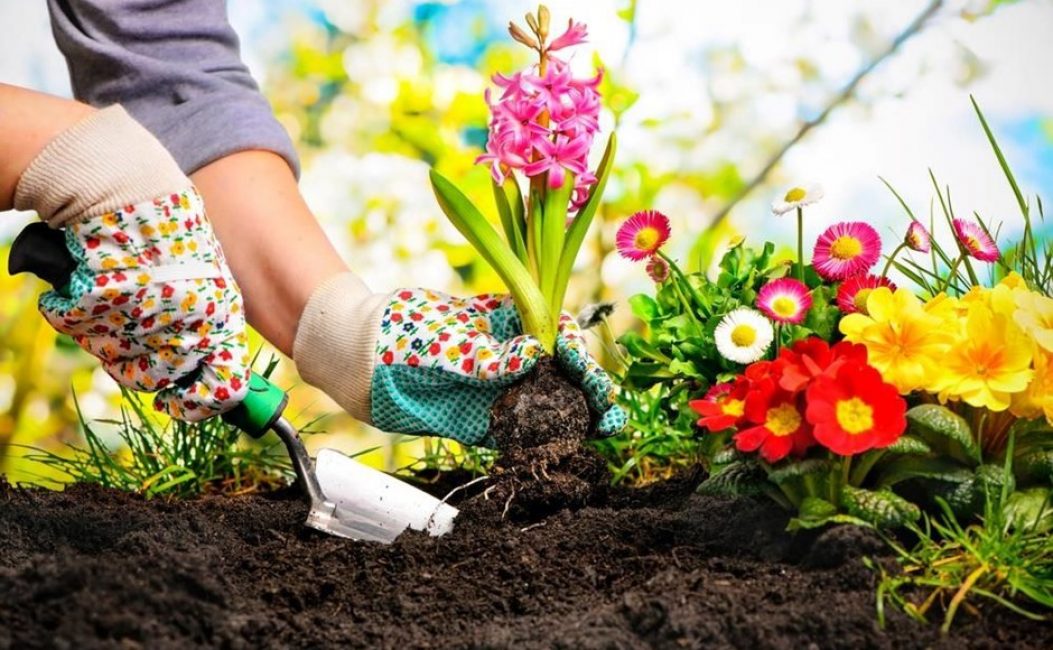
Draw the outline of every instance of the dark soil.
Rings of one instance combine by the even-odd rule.
[[[0,648],[287,648],[291,647],[462,648],[1049,648],[1053,642],[1053,628],[994,611],[981,620],[965,616],[949,638],[893,612],[888,630],[877,629],[874,612],[873,577],[860,558],[883,550],[870,535],[849,529],[832,529],[815,539],[784,534],[785,516],[764,502],[703,497],[691,493],[698,476],[644,490],[611,490],[605,506],[565,510],[530,526],[500,520],[472,494],[453,533],[441,539],[406,533],[390,547],[331,538],[300,526],[307,509],[296,492],[164,503],[90,486],[74,486],[63,492],[13,489],[0,481]]]
[[[518,522],[535,521],[563,509],[602,504],[606,499],[609,474],[604,460],[583,444],[593,426],[585,396],[575,384],[565,377],[553,358],[545,357],[530,374],[499,397],[492,408],[490,430],[501,454],[491,472],[493,480],[488,493],[491,503],[507,517]]]

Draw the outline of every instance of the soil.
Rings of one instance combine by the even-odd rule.
[[[514,385],[497,399],[491,410],[490,430],[501,454],[491,471],[493,481],[489,487],[489,503],[500,507],[503,515],[517,522],[535,521],[562,509],[602,504],[605,500],[610,477],[606,464],[600,456],[582,444],[594,427],[584,393],[566,377],[552,357],[544,357],[526,378]]]
[[[1034,648],[1053,646],[1053,627],[992,610],[981,618],[964,617],[948,638],[893,611],[885,631],[875,624],[873,577],[861,557],[884,553],[879,541],[858,529],[836,528],[811,536],[785,534],[786,516],[766,502],[694,495],[698,473],[646,489],[612,489],[604,504],[561,511],[530,525],[500,519],[473,488],[457,494],[463,511],[454,531],[441,539],[408,532],[389,547],[329,537],[301,526],[307,507],[293,489],[263,496],[215,497],[179,502],[152,501],[95,486],[78,485],[61,492],[12,488],[0,481],[0,648],[277,648],[300,647],[441,648]]]

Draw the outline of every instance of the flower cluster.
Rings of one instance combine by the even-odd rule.
[[[584,25],[571,21],[566,31],[546,46],[524,34],[533,47],[538,47],[542,54],[540,62],[529,69],[507,76],[496,74],[492,79],[500,91],[497,97],[488,89],[486,97],[491,113],[486,151],[475,162],[489,164],[494,181],[500,184],[515,170],[529,177],[547,176],[548,188],[563,188],[567,172],[573,174],[574,190],[572,198],[573,206],[578,209],[585,201],[596,177],[588,168],[588,154],[599,127],[600,97],[598,90],[602,77],[602,69],[592,78],[575,78],[567,61],[548,54],[583,42],[588,34]]]
[[[1021,277],[1014,272],[992,288],[976,286],[960,298],[940,294],[924,302],[908,289],[877,288],[868,296],[865,313],[848,314],[839,324],[846,340],[867,346],[871,363],[903,395],[918,391],[936,395],[942,402],[959,401],[994,412],[1009,411],[1018,418],[1046,417],[1053,423],[1053,299],[1027,288]]]
[[[836,454],[847,456],[890,445],[901,436],[906,426],[906,403],[867,360],[866,347],[845,342],[832,346],[818,337],[808,337],[781,351],[776,361],[757,361],[731,382],[716,385],[703,399],[690,402],[690,406],[701,416],[698,425],[712,432],[736,429],[733,439],[736,448],[743,452],[757,452],[770,464],[792,455],[801,456],[816,443]]]

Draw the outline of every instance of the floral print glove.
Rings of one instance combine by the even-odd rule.
[[[68,223],[65,229],[66,244],[77,265],[67,286],[43,294],[39,303],[42,314],[55,329],[72,337],[83,348],[101,360],[106,371],[120,384],[137,391],[156,392],[155,407],[180,420],[195,421],[227,411],[241,401],[247,390],[249,361],[241,296],[222,255],[197,190],[191,186],[184,191],[137,203],[102,215]]]
[[[383,314],[376,349],[370,396],[373,425],[386,431],[440,435],[467,444],[492,444],[488,432],[491,406],[504,389],[533,369],[543,352],[536,338],[523,334],[519,316],[510,297],[486,294],[464,299],[433,291],[417,289],[396,291]],[[613,403],[613,386],[603,370],[588,356],[581,333],[571,316],[563,317],[557,355],[571,377],[581,381],[591,405],[599,414],[599,431],[606,435],[619,431],[626,416]]]

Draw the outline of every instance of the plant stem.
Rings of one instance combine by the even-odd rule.
[[[804,268],[803,245],[803,209],[799,205],[796,210],[797,214],[797,251],[798,273],[798,280],[803,284],[805,279]]]
[[[659,250],[655,254],[668,263],[679,284],[682,283],[686,290],[697,304],[704,317],[709,317],[708,305],[704,299],[690,283],[686,276],[674,260],[663,252]]]
[[[939,294],[947,291],[951,283],[957,272],[957,268],[965,257],[965,253],[963,251],[952,265],[945,282],[939,289]]]
[[[897,246],[889,256],[886,264],[883,269],[880,277],[886,278],[896,256],[907,246],[906,242],[902,242]]]

